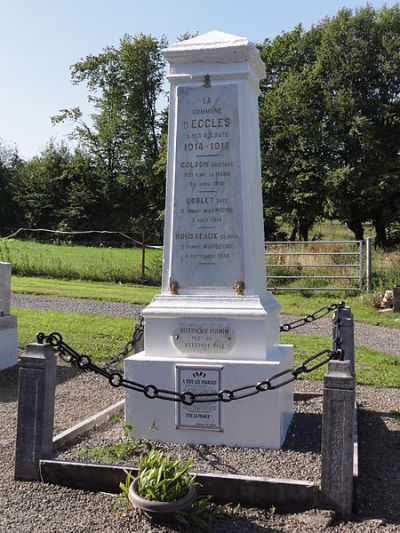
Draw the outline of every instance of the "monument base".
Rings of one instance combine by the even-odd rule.
[[[189,406],[176,402],[148,398],[141,393],[126,389],[125,413],[126,422],[135,428],[134,435],[169,442],[196,444],[206,444],[277,449],[283,444],[293,413],[293,386],[290,384],[278,389],[266,391],[250,397],[228,402],[195,403]],[[254,384],[293,366],[293,356],[292,345],[276,345],[269,361],[259,361],[192,358],[172,358],[148,356],[143,352],[125,359],[125,378],[161,389],[198,392],[213,392],[226,389],[233,389]]]
[[[12,315],[7,315],[5,316],[0,316],[0,371],[17,365],[18,361],[18,347],[17,324],[17,317]]]
[[[274,359],[275,346],[279,344],[280,306],[271,292],[264,291],[261,295],[232,296],[220,295],[157,295],[142,313],[145,319],[145,338],[146,356],[178,358],[202,358],[203,353],[208,359],[260,360]],[[222,338],[214,332],[219,329],[226,330],[226,339]]]

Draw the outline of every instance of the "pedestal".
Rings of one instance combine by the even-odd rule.
[[[282,445],[293,413],[293,393],[292,384],[275,390],[263,392],[251,397],[224,403],[195,404],[191,406],[155,399],[147,399],[142,393],[126,390],[126,419],[135,429],[134,435],[146,436],[153,439],[170,442],[197,444],[201,443],[232,446],[255,447],[277,449]],[[219,380],[217,390],[232,389],[256,383],[292,366],[292,347],[282,345],[271,353],[271,361],[255,361],[195,358],[172,358],[148,356],[143,352],[128,358],[125,363],[125,378],[146,384],[152,384],[160,388],[171,390],[179,389],[179,373],[184,372],[183,376],[192,376],[193,382],[199,381],[198,388],[213,388],[206,382]],[[188,388],[192,390],[195,384],[191,384]]]
[[[262,295],[232,296],[161,295],[154,297],[150,305],[143,310],[145,321],[145,352],[147,356],[164,357],[198,357],[221,358],[233,360],[257,360],[264,361],[270,358],[271,349],[276,353],[276,346],[279,342],[280,306],[270,293],[266,292]]]

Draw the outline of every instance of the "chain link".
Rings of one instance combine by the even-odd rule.
[[[226,389],[214,392],[196,394],[189,391],[180,392],[173,390],[161,389],[152,384],[145,385],[125,378],[121,372],[110,369],[108,365],[102,368],[92,362],[91,357],[85,354],[80,354],[63,341],[62,335],[56,331],[46,336],[43,332],[37,334],[37,342],[50,344],[57,355],[70,364],[78,366],[82,371],[92,371],[106,378],[111,386],[117,388],[122,387],[142,393],[149,399],[158,399],[192,405],[193,403],[220,402],[225,403],[253,396],[263,392],[280,388],[296,380],[300,375],[312,372],[334,359],[343,360],[343,350],[339,347],[342,343],[340,335],[341,322],[338,318],[338,309],[344,308],[344,301],[340,304],[333,304],[321,309],[302,319],[304,324],[321,318],[333,310],[337,311],[334,322],[335,330],[332,350],[326,349],[307,357],[297,368],[289,368],[255,384],[247,385],[234,389]],[[143,334],[143,317],[138,324],[132,337],[118,357],[126,356]],[[291,327],[288,331],[300,326],[299,325],[292,327],[293,323],[282,325]],[[306,319],[313,316],[312,320]],[[310,367],[308,363],[313,363]]]
[[[144,334],[144,316],[140,315],[139,319],[136,323],[135,327],[133,331],[132,338],[126,343],[124,347],[119,353],[115,355],[113,359],[106,363],[106,368],[110,369],[114,365],[124,359],[132,352],[133,352],[136,346],[141,340]]]
[[[288,332],[318,320],[326,316],[330,313],[345,306],[345,301],[337,304],[332,304],[325,306],[302,318],[297,319],[289,323],[285,323],[280,326],[280,332]]]

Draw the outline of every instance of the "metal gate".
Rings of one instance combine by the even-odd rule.
[[[367,239],[365,244],[366,252],[366,261],[364,261],[364,242],[355,240],[343,241],[273,241],[265,242],[267,282],[268,289],[274,291],[302,290],[335,291],[361,291],[365,288],[369,291],[370,279],[371,249],[371,239]],[[364,276],[364,262],[366,265]]]

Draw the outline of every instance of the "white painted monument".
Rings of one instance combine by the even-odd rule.
[[[11,278],[11,263],[0,262],[0,371],[16,365],[18,361],[18,349],[17,326],[17,320],[16,316],[10,315]]]
[[[255,384],[293,365],[292,346],[279,344],[280,305],[266,289],[258,111],[259,82],[265,75],[264,65],[255,46],[245,38],[214,31],[176,44],[164,50],[164,55],[169,64],[170,97],[167,190],[162,291],[143,312],[145,320],[145,350],[125,360],[125,378],[145,384],[152,384],[158,388],[183,392],[208,393]],[[157,427],[150,437],[171,442],[207,443],[255,447],[280,448],[293,413],[293,386],[287,386],[235,401],[185,404],[146,398],[142,393],[126,390],[126,420],[136,428],[135,434],[145,435],[150,426]]]

